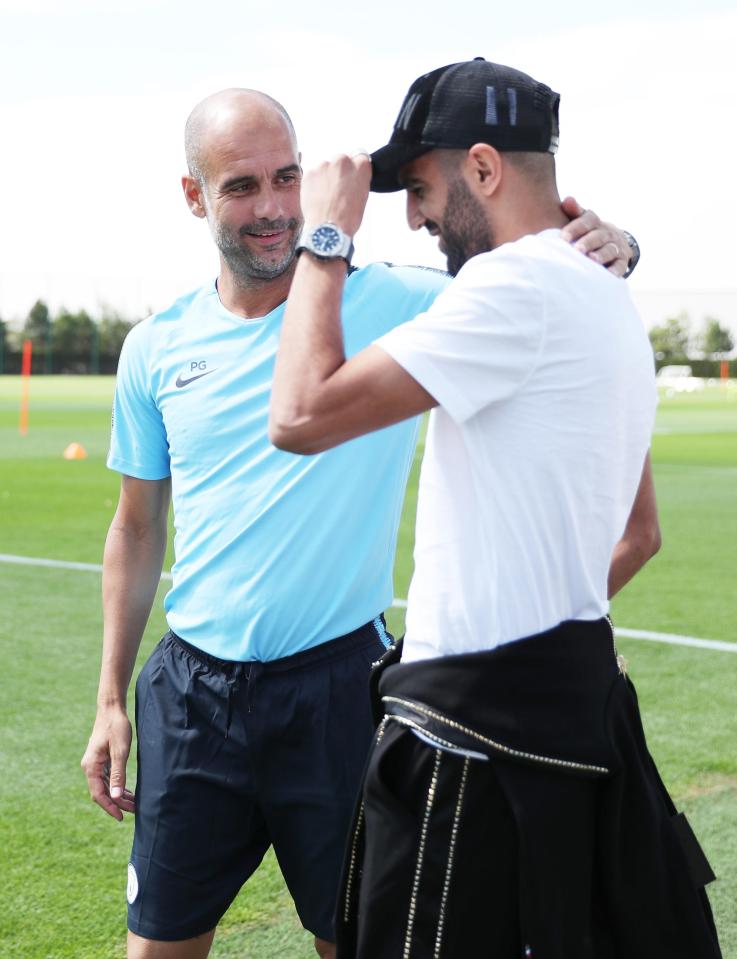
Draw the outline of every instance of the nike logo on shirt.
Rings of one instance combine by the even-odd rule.
[[[183,380],[181,373],[178,377],[175,384],[177,388],[181,388],[186,386],[195,381],[217,370],[213,369],[212,370],[208,370]]]

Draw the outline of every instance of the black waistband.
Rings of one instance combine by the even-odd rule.
[[[437,734],[444,727],[447,739],[460,745],[457,737],[450,737],[447,719],[456,724],[456,731],[471,730],[496,744],[508,746],[514,752],[552,757],[569,762],[607,769],[612,760],[605,712],[613,685],[620,676],[610,623],[604,619],[590,622],[568,621],[549,631],[484,652],[448,656],[390,666],[380,678],[379,691],[388,713],[402,713],[407,722],[407,711],[425,713],[425,730],[432,726]],[[463,745],[470,745],[464,735]]]
[[[262,671],[283,671],[311,666],[317,663],[335,659],[382,640],[374,620],[344,635],[283,658],[258,663]],[[170,630],[164,638],[169,638],[186,652],[213,669],[228,675],[246,669],[257,661],[235,661],[221,659],[189,643]],[[384,627],[385,621],[383,615],[377,618]]]

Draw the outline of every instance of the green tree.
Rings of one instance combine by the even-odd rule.
[[[650,341],[657,360],[668,363],[685,361],[688,356],[690,319],[687,312],[683,311],[676,316],[667,318],[662,326],[652,327],[649,332]]]
[[[134,324],[115,311],[104,306],[102,315],[99,321],[100,358],[104,368],[115,368],[124,339],[131,328]]]
[[[4,373],[5,367],[5,360],[7,344],[7,324],[0,317],[0,374]]]
[[[49,374],[52,370],[52,321],[48,307],[43,300],[38,299],[34,304],[28,314],[24,323],[21,336],[22,340],[28,339],[32,340],[34,349],[34,356],[43,355],[43,371]]]
[[[701,347],[704,353],[713,359],[718,359],[731,352],[734,347],[734,340],[729,330],[721,326],[720,322],[715,317],[705,317],[705,326],[701,338]]]
[[[54,319],[52,330],[52,340],[57,368],[62,372],[72,372],[79,373],[88,372],[90,365],[90,359],[96,331],[94,322],[87,312],[83,310],[73,314],[63,308]]]
[[[45,346],[48,340],[52,324],[50,313],[48,307],[44,301],[39,299],[34,303],[25,320],[22,332],[23,339],[30,339],[34,342],[34,346],[39,345]]]

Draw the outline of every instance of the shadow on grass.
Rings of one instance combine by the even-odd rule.
[[[228,928],[218,931],[211,953],[211,959],[313,959],[317,955],[313,946],[313,939],[302,927],[292,908],[287,908],[273,916],[269,923],[248,924],[241,926]]]
[[[737,877],[733,866],[737,858],[737,785],[733,776],[711,776],[704,784],[704,788],[698,796],[693,788],[680,799],[676,796],[676,803],[686,814],[707,855],[718,880],[706,887],[714,914],[724,959],[737,959]]]

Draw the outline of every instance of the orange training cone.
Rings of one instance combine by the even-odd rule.
[[[63,455],[65,459],[70,460],[86,459],[88,455],[84,447],[80,443],[72,442],[65,448]]]

